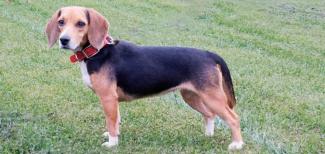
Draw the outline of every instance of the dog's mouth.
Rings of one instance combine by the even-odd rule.
[[[71,49],[67,46],[61,46],[62,49],[69,49],[67,50]]]
[[[80,51],[84,49],[85,48],[91,44],[87,41],[88,42],[77,45],[71,44],[71,43],[64,45],[61,43],[59,43],[59,47],[62,49],[66,50],[70,50],[74,52]]]
[[[79,46],[78,46],[74,48],[70,47],[72,46],[66,45],[60,45],[60,48],[66,50],[70,50],[74,52],[75,52],[81,49]]]

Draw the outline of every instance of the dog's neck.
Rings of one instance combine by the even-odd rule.
[[[85,60],[86,59],[90,58],[94,56],[98,53],[99,53],[101,49],[107,45],[114,45],[115,42],[114,41],[112,37],[108,36],[107,36],[104,42],[105,42],[103,47],[99,49],[96,48],[92,46],[89,42],[84,45],[81,47],[79,47],[74,50],[73,49],[74,54],[70,56],[70,60],[73,64],[74,63],[78,61],[80,62]]]
[[[113,38],[114,37],[112,37],[108,35],[105,37],[104,43],[105,42],[103,47],[99,49],[98,50],[102,49],[104,46],[108,44],[111,45],[115,44],[115,42]],[[75,53],[79,51],[83,51],[83,50],[91,45],[89,41],[87,41],[84,45],[80,46],[73,50],[71,50]]]

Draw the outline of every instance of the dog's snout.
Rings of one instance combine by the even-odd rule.
[[[60,38],[60,41],[63,46],[69,45],[68,44],[70,40],[69,38]]]

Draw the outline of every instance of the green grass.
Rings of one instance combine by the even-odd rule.
[[[88,0],[51,1],[47,0],[10,0],[10,2],[0,1],[0,153],[104,153],[108,152],[131,153],[227,153],[227,146],[231,142],[229,129],[222,123],[217,120],[217,127],[214,137],[208,138],[203,135],[203,123],[200,115],[188,107],[181,99],[178,93],[172,93],[164,96],[144,99],[120,104],[123,121],[121,128],[120,145],[116,148],[107,150],[100,146],[103,141],[101,135],[105,129],[103,112],[96,96],[82,84],[79,67],[69,63],[69,53],[59,49],[57,45],[52,49],[48,49],[44,29],[47,20],[55,10],[63,6],[80,5],[95,8],[109,20],[111,26],[110,33],[115,38],[124,39],[144,45],[170,45],[196,47],[216,51],[226,59],[232,72],[238,104],[236,109],[241,118],[241,126],[246,145],[242,153],[325,153],[325,1],[319,0],[275,0],[269,1],[247,0],[238,1],[234,0],[167,0],[163,1],[149,0],[144,1],[138,0],[100,0],[96,1]]]

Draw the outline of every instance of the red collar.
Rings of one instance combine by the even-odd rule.
[[[77,62],[78,61],[80,62],[84,60],[85,59],[90,58],[94,56],[101,51],[99,50],[94,47],[90,45],[88,46],[82,50],[80,51],[75,52],[75,54],[71,55],[70,58],[70,62],[73,63]],[[105,40],[105,44],[104,46],[108,45],[109,44],[113,44],[113,38],[109,36],[107,36]]]

